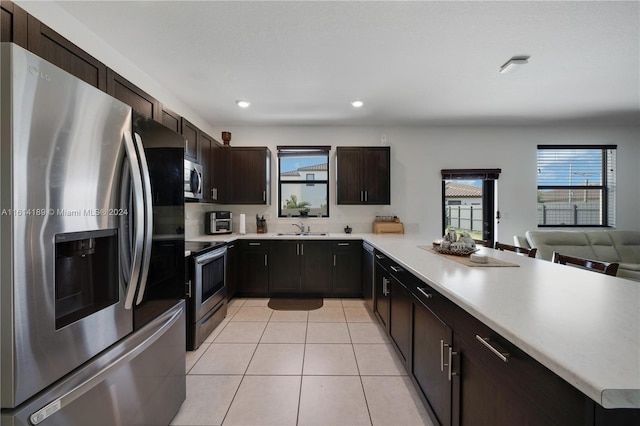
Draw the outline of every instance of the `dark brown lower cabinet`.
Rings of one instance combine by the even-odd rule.
[[[263,240],[240,240],[240,263],[239,267],[241,271],[240,276],[241,278],[238,292],[246,296],[266,297],[269,293],[269,255],[268,242]]]
[[[403,358],[405,366],[409,359],[409,355],[411,335],[411,319],[412,307],[411,296],[409,291],[406,286],[391,275],[389,279],[390,295],[389,324],[389,333],[398,350]]]
[[[427,307],[417,298],[413,298],[414,306],[413,310],[412,361],[412,373],[419,388],[428,402],[430,408],[440,424],[444,426],[451,425],[452,383],[449,373],[449,352],[452,348],[453,340],[453,331]]]
[[[327,241],[303,241],[275,240],[270,242],[271,262],[271,270],[269,290],[271,294],[312,294],[322,296],[330,296],[332,289],[331,242]]]
[[[374,309],[374,313],[384,328],[389,332],[389,312],[390,302],[389,279],[384,268],[377,262],[376,263],[374,277],[374,292],[375,296]]]
[[[237,242],[234,242],[227,244],[227,254],[226,275],[227,301],[234,297],[238,290],[238,256],[239,250],[237,246]]]
[[[560,377],[477,319],[404,269],[386,255],[376,252],[375,287],[376,298],[374,311],[404,359],[407,370],[421,392],[429,413],[435,424],[461,426],[475,425],[506,426],[554,426],[613,426],[640,425],[640,409],[605,409]]]
[[[362,241],[339,241],[333,243],[333,289],[332,294],[335,296],[363,296]],[[371,288],[371,284],[369,284],[369,289]]]
[[[305,294],[312,294],[326,296],[332,295],[332,269],[331,242],[327,241],[303,241],[300,246],[302,266],[301,273],[302,277],[301,282],[301,292]]]
[[[271,264],[269,286],[269,294],[292,293],[300,293],[300,274],[299,241],[274,241],[270,241]]]
[[[506,362],[493,352],[475,339],[470,341],[456,334],[454,338],[454,348],[457,353],[454,364],[454,403],[453,407],[454,425],[474,425],[483,424],[499,426],[504,425],[553,425],[564,426],[593,424],[592,411],[593,406],[584,395],[517,349],[506,345],[493,337],[486,343],[508,358]]]

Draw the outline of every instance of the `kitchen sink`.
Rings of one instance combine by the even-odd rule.
[[[299,233],[293,232],[289,232],[291,233],[278,233],[274,235],[277,236],[326,236],[330,235],[328,233],[312,232]]]

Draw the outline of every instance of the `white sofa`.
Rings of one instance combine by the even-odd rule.
[[[554,251],[564,254],[595,260],[610,262],[619,262],[619,268],[616,276],[640,281],[640,232],[636,231],[601,230],[597,231],[527,231],[524,238],[519,236],[513,237],[517,246],[537,248],[536,258],[551,260]]]

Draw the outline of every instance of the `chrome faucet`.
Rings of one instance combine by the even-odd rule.
[[[303,222],[300,222],[300,224],[294,223],[293,222],[292,226],[297,226],[301,234],[305,232],[305,228]]]

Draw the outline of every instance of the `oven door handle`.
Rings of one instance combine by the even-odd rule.
[[[135,295],[139,281],[142,262],[144,239],[144,204],[143,187],[141,174],[135,147],[132,136],[130,132],[125,132],[124,137],[124,143],[126,155],[130,167],[128,167],[132,184],[132,192],[134,216],[133,223],[134,233],[132,259],[125,299],[124,308],[128,310],[132,308]]]
[[[194,260],[197,265],[201,265],[209,262],[225,255],[227,250],[227,246],[223,246],[223,247],[201,255],[194,257]]]
[[[140,282],[136,303],[137,306],[142,302],[146,286],[149,269],[152,245],[153,223],[153,212],[151,188],[150,177],[143,145],[140,136],[134,133],[135,142],[141,171],[143,188],[144,226],[143,257],[139,282]]]

